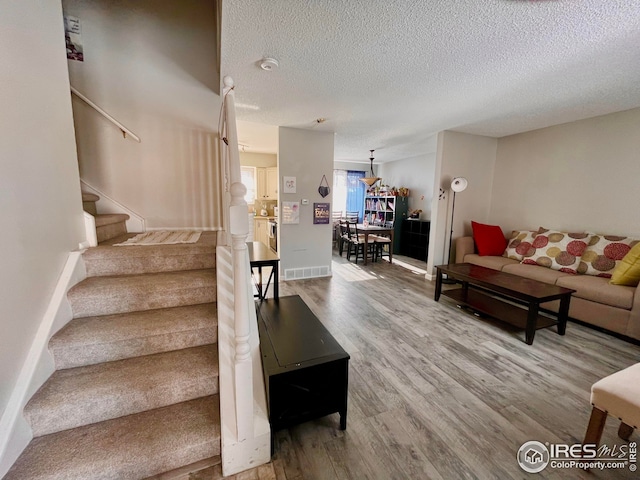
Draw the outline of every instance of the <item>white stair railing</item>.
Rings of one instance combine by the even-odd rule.
[[[249,231],[247,204],[245,200],[246,187],[242,184],[236,125],[233,79],[225,76],[224,81],[221,134],[221,156],[224,180],[224,200],[223,228],[227,234],[219,237],[217,252],[218,287],[219,367],[221,415],[222,459],[223,474],[227,476],[269,461],[270,457],[270,436],[257,330],[257,320],[251,284],[248,251],[246,243]]]

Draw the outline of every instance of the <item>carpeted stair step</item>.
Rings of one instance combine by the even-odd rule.
[[[217,342],[217,311],[215,302],[198,305],[169,308],[103,316],[78,318],[71,321],[53,337],[49,343],[49,348],[55,358],[56,370],[64,369],[152,354],[209,344]]]
[[[137,275],[94,277],[87,278],[70,289],[67,295],[75,318],[99,315],[109,315],[130,312],[216,302],[216,276],[215,269],[196,270]]]
[[[4,480],[115,480],[144,478],[173,470],[187,464],[194,463],[220,454],[219,398],[215,395],[107,421],[36,438],[30,444],[6,476]]]
[[[97,214],[95,217],[96,230],[98,243],[106,241],[113,238],[127,233],[126,222],[130,217],[126,214]]]
[[[36,393],[25,407],[24,414],[36,437],[183,402],[218,393],[218,373],[217,344],[197,347],[65,370],[57,370]]]
[[[82,192],[83,210],[89,213],[94,216],[98,215],[97,214],[97,210],[96,203],[100,197],[92,193]]]
[[[113,243],[121,243],[136,234],[129,234],[116,237],[105,242],[97,247],[89,249],[83,253],[83,259],[89,276],[101,276],[146,273],[154,273],[166,271],[189,270],[211,268],[215,267],[216,232],[203,232],[198,242],[191,244],[159,245],[147,246],[112,246]]]

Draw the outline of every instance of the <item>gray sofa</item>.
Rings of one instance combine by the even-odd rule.
[[[456,238],[456,263],[469,263],[576,290],[572,296],[569,313],[570,317],[640,341],[640,286],[634,287],[609,284],[609,279],[590,275],[579,275],[567,273],[540,266],[520,263],[519,261],[500,256],[481,256],[476,253],[473,237]],[[558,311],[559,301],[543,304],[542,307],[554,311]]]

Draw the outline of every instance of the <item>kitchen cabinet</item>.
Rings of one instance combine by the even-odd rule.
[[[257,193],[256,200],[277,200],[278,196],[278,184],[277,167],[270,167],[266,168],[256,168],[256,173]]]
[[[269,246],[268,228],[269,228],[268,221],[268,217],[254,217],[254,241],[257,241]]]

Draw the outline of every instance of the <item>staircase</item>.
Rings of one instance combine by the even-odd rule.
[[[111,245],[133,235],[120,232],[127,216],[119,215],[105,223],[101,243],[83,254],[88,277],[68,291],[74,319],[50,339],[49,348],[55,359],[56,371],[36,393],[24,409],[24,414],[32,427],[34,438],[8,473],[5,479],[142,479],[173,471],[189,472],[188,465],[197,464],[199,469],[220,463],[220,442],[215,255],[215,232],[204,232],[196,244],[115,247]]]
[[[82,192],[83,209],[95,217],[96,233],[98,243],[104,242],[127,233],[126,222],[130,217],[126,214],[98,214],[96,204],[100,197],[92,193]]]

